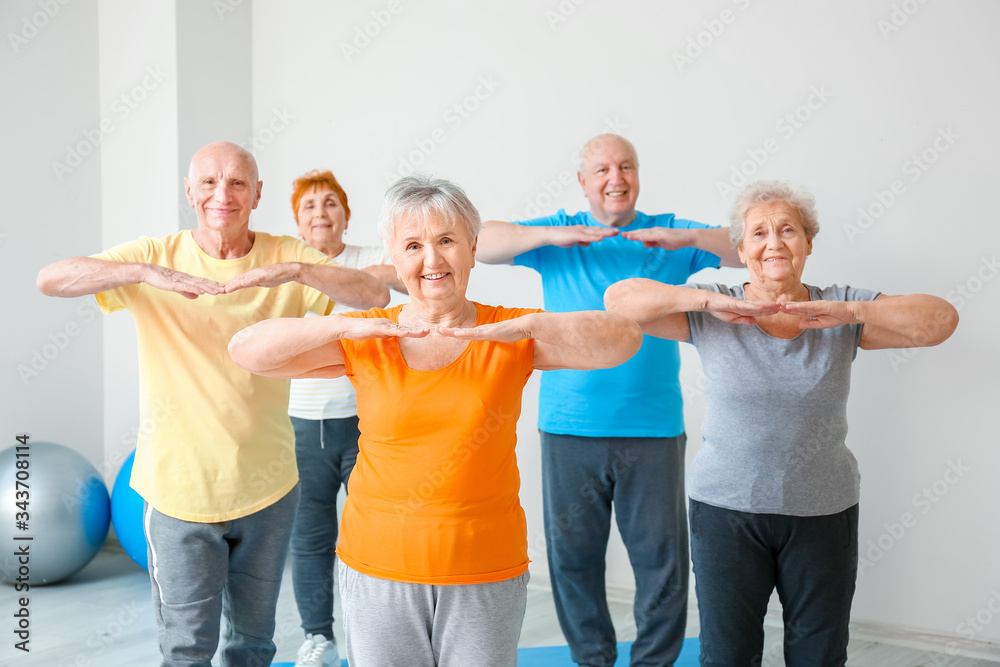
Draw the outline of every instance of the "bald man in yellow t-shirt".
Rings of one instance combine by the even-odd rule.
[[[249,216],[259,203],[262,187],[253,155],[233,143],[216,142],[195,152],[185,184],[187,197],[198,216],[198,228],[155,239],[144,237],[90,257],[71,257],[43,268],[38,277],[38,289],[50,296],[70,297],[94,294],[103,312],[129,309],[136,323],[140,352],[140,417],[160,415],[138,441],[131,484],[146,502],[144,521],[149,549],[149,566],[163,665],[209,665],[218,645],[221,614],[226,613],[230,630],[222,652],[224,665],[270,664],[276,649],[272,641],[276,601],[298,494],[293,432],[287,415],[288,382],[262,378],[239,368],[230,358],[226,347],[234,334],[254,322],[275,317],[301,317],[307,311],[327,315],[336,301],[364,309],[388,303],[388,290],[370,274],[333,265],[325,256],[297,239],[250,231]]]

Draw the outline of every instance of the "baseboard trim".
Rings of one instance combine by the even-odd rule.
[[[949,656],[996,660],[1000,660],[1000,649],[995,642],[971,639],[957,635],[935,633],[915,628],[859,619],[851,621],[850,630],[852,636],[874,641],[945,654]]]
[[[979,640],[972,640],[958,635],[933,632],[907,626],[853,618],[850,623],[850,635],[859,639],[906,648],[925,651],[936,656],[960,657],[995,660],[1000,659],[1000,648],[994,642]],[[780,609],[770,608],[765,617],[765,626],[782,628],[783,623]],[[949,664],[945,662],[928,662],[927,667]]]
[[[995,642],[971,639],[957,635],[937,633],[905,626],[860,619],[853,619],[850,624],[851,637],[907,648],[926,651],[932,654],[1000,661],[1000,647]],[[634,601],[634,587],[618,584],[606,584],[608,600],[630,604]],[[531,586],[551,591],[551,582],[547,573],[532,573]],[[765,624],[772,627],[782,627],[781,609],[770,609],[765,617]],[[692,589],[689,606],[689,617],[697,618],[697,603]],[[928,662],[928,667],[947,663]]]

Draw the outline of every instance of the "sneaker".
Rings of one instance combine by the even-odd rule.
[[[327,640],[323,635],[315,635],[307,634],[304,642],[299,649],[294,667],[340,667],[340,662],[336,644],[332,641]]]

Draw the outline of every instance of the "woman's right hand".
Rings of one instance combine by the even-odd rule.
[[[776,303],[767,303],[748,301],[726,295],[705,291],[709,295],[703,309],[722,321],[731,323],[752,325],[756,323],[756,318],[777,313],[781,306]]]
[[[338,338],[360,341],[365,340],[390,338],[394,337],[401,338],[421,338],[427,336],[430,332],[429,328],[420,329],[398,324],[384,318],[366,318],[344,317],[337,320],[338,325],[343,325]]]

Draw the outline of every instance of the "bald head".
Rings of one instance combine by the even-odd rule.
[[[623,226],[631,223],[636,217],[635,206],[639,192],[638,161],[634,146],[621,136],[613,134],[602,134],[591,139],[584,145],[578,179],[586,197],[589,201],[591,215],[601,224],[612,226]]]
[[[208,145],[196,151],[191,160],[188,176],[184,180],[188,201],[196,210],[200,228],[223,231],[237,235],[247,232],[250,213],[259,203],[262,184],[259,180],[256,161],[250,152],[234,143],[221,141]]]
[[[218,141],[207,145],[196,151],[192,157],[189,169],[188,178],[192,178],[198,167],[205,163],[240,165],[249,168],[252,182],[256,182],[259,178],[259,172],[255,158],[249,151],[234,143],[226,141]]]
[[[598,159],[602,159],[611,150],[626,152],[631,158],[636,168],[638,167],[638,160],[636,150],[632,143],[620,135],[607,133],[596,136],[586,142],[582,150],[582,161],[581,170],[585,172],[587,167]]]

